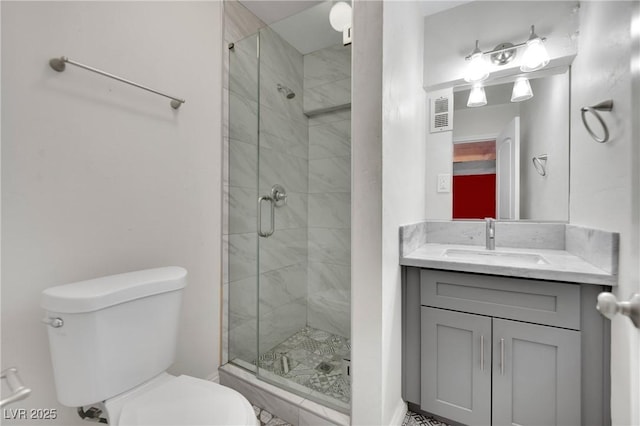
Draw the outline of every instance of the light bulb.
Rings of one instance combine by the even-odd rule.
[[[529,99],[533,97],[533,93],[530,84],[529,80],[526,78],[519,78],[515,81],[512,92],[511,102],[520,102]]]
[[[523,55],[520,69],[524,72],[530,72],[535,71],[544,67],[550,62],[550,58],[542,40],[534,33],[534,26],[531,26],[531,34],[529,39],[526,43],[526,48]]]
[[[488,78],[489,74],[489,66],[488,62],[484,59],[482,51],[479,48],[478,42],[476,39],[476,46],[474,50],[471,55],[470,60],[465,73],[464,80],[473,83],[483,81]]]
[[[483,86],[478,84],[474,86],[470,92],[467,104],[468,107],[478,107],[486,105],[487,103],[486,95]]]
[[[332,6],[329,17],[330,23],[334,30],[342,32],[351,27],[352,15],[352,9],[350,5],[344,2],[338,2]]]

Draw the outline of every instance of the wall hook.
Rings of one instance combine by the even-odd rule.
[[[538,173],[542,176],[546,176],[546,165],[548,157],[548,155],[546,154],[542,154],[538,156],[534,156],[532,159],[534,167]]]
[[[596,142],[601,143],[606,143],[609,139],[609,132],[608,128],[606,124],[598,112],[599,111],[611,111],[613,107],[613,100],[606,100],[596,105],[587,107],[581,107],[581,115],[583,123],[586,129],[589,134]],[[599,122],[602,127],[604,134],[601,138],[589,127],[585,117],[587,112],[589,112],[593,114]]]

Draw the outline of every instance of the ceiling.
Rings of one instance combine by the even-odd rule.
[[[440,12],[449,9],[450,9],[470,2],[474,0],[450,0],[446,1],[442,0],[423,0],[419,1],[421,10],[423,16],[429,16]]]
[[[301,12],[323,2],[323,0],[238,0],[255,15],[268,25]],[[423,16],[431,15],[469,2],[474,0],[418,0]],[[351,0],[346,1],[351,4]],[[336,1],[331,1],[332,5]]]
[[[322,0],[318,1],[314,0],[238,0],[255,15],[268,25],[298,13],[323,2]]]
[[[328,19],[330,8],[338,1],[330,0],[239,0],[243,5],[275,31],[302,54],[307,54],[323,48],[336,45],[342,43],[342,34],[332,29]],[[423,17],[467,3],[473,0],[452,0],[444,1],[418,0]],[[349,4],[352,0],[344,0]]]

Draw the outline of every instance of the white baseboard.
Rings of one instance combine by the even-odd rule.
[[[391,420],[390,425],[394,426],[403,424],[404,418],[408,410],[407,403],[402,400],[400,400],[400,402],[397,407]]]

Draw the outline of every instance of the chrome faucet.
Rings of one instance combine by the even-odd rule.
[[[485,218],[486,226],[486,250],[495,250],[495,219],[491,218]]]

